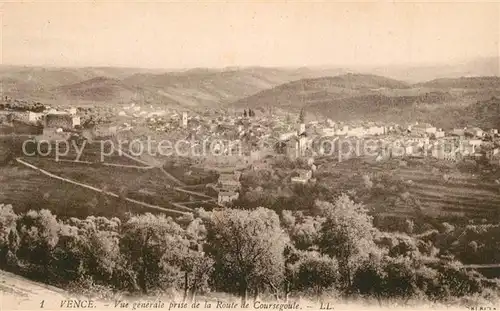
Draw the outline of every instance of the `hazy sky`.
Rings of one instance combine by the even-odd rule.
[[[213,2],[170,3],[162,2],[103,1],[85,2],[56,2],[34,3],[4,3],[1,7],[1,57],[3,64],[48,65],[57,66],[116,66],[172,68],[189,67],[260,66],[293,66],[410,63],[434,63],[451,62],[483,56],[498,56],[500,49],[500,3],[422,3],[418,4],[402,3],[311,3],[258,1],[233,3]]]

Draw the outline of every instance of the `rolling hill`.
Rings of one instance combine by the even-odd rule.
[[[445,78],[435,79],[427,82],[416,84],[416,86],[423,87],[445,89],[484,89],[496,89],[500,88],[500,77],[494,76],[485,76],[483,77],[471,77],[449,78]]]
[[[89,70],[78,70],[61,68],[61,69],[29,68],[20,68],[17,70],[12,70],[0,72],[0,80],[4,87],[4,91],[13,93],[20,92],[39,92],[49,90],[60,85],[76,83],[88,79],[95,77]]]
[[[411,96],[388,96],[379,94],[365,95],[339,99],[326,99],[323,101],[312,104],[306,108],[309,111],[328,116],[336,120],[350,121],[351,120],[365,120],[380,121],[400,123],[408,123],[416,121],[428,121],[433,118],[431,115],[427,116],[418,108],[418,104],[426,102],[431,102],[436,105],[451,99],[450,95],[443,93],[428,93],[424,94]]]
[[[149,91],[186,106],[207,105],[214,105],[220,102],[229,102],[241,97],[247,96],[259,91],[279,84],[286,80],[280,77],[273,79],[276,76],[270,71],[269,78],[264,74],[258,75],[245,71],[238,71],[190,70],[185,72],[156,74],[137,74],[124,79],[124,83],[137,87],[144,87]]]
[[[3,94],[17,99],[34,100],[49,104],[63,104],[70,102],[72,106],[83,102],[112,104],[134,101],[140,103],[167,105],[186,109],[227,108],[231,107],[276,108],[295,111],[303,107],[320,114],[345,115],[350,118],[361,116],[372,108],[369,103],[376,105],[375,114],[401,112],[388,110],[383,107],[399,107],[405,103],[410,105],[422,103],[435,104],[465,99],[468,103],[500,96],[499,78],[494,76],[455,78],[456,74],[472,75],[483,72],[490,72],[495,75],[495,57],[456,65],[444,65],[447,69],[440,73],[444,67],[410,67],[364,68],[367,73],[382,72],[384,76],[380,75],[353,73],[361,71],[334,67],[269,68],[259,67],[235,67],[218,69],[196,68],[185,70],[147,69],[105,67],[55,68],[0,66],[0,82]],[[413,81],[417,72],[435,73],[429,76],[435,80],[412,85],[406,81]],[[388,77],[400,76],[397,70],[402,70],[404,81],[396,80]],[[450,73],[450,78],[441,79],[443,72]]]
[[[125,100],[128,101],[139,93],[139,89],[125,85],[121,80],[113,78],[101,77],[97,77],[72,84],[60,86],[52,89],[53,94],[60,98],[65,98],[77,100],[94,101],[112,101],[116,100],[121,101]]]
[[[408,89],[409,85],[403,82],[379,76],[350,73],[332,77],[325,77],[310,79],[303,79],[284,84],[271,89],[265,90],[247,98],[241,100],[234,103],[235,107],[242,108],[249,107],[254,108],[271,107],[289,109],[296,109],[322,103],[333,100],[337,100],[362,96],[377,95],[382,89]]]
[[[325,77],[313,79],[303,79],[278,86],[272,89],[265,90],[244,99],[235,102],[233,107],[242,109],[247,108],[257,109],[263,111],[274,108],[295,112],[303,108],[307,111],[342,119],[356,119],[370,116],[379,119],[378,114],[384,115],[392,109],[402,109],[410,106],[414,103],[427,102],[437,103],[448,99],[448,94],[437,92],[427,92],[423,89],[412,89],[410,85],[404,82],[379,76],[362,74],[354,74],[350,73],[333,77]]]
[[[382,121],[399,123],[420,122],[429,122],[444,128],[449,128],[457,126],[474,125],[488,128],[500,126],[497,119],[500,108],[488,102],[490,98],[500,97],[500,77],[468,77],[437,79],[412,85],[404,82],[379,76],[362,74],[345,74],[340,76],[298,80],[281,85],[274,88],[262,91],[252,96],[237,101],[231,106],[237,109],[252,108],[263,112],[280,110],[295,113],[302,109],[317,116],[325,116],[340,121],[368,119],[372,121]],[[494,114],[490,113],[494,107]],[[479,106],[474,104],[480,102]]]
[[[13,93],[20,92],[38,92],[37,95],[41,95],[43,90],[47,92],[54,88],[64,85],[69,85],[81,82],[98,77],[105,77],[117,79],[121,79],[141,71],[140,69],[117,68],[107,67],[68,68],[54,68],[32,67],[6,66],[0,67],[0,83],[4,84],[4,91]]]
[[[0,83],[3,87],[3,94],[20,99],[48,100],[106,102],[127,102],[133,100],[139,102],[154,102],[185,107],[212,106],[231,102],[269,88],[295,80],[325,75],[337,75],[345,71],[341,69],[278,68],[263,68],[259,67],[215,69],[199,68],[173,71],[161,70],[105,67],[71,68],[50,68],[2,66],[0,70]]]
[[[226,69],[222,70],[212,69],[193,69],[181,72],[172,72],[160,74],[137,74],[124,79],[124,83],[138,87],[142,87],[163,97],[179,103],[186,106],[218,106],[221,104],[226,104],[234,101],[254,94],[260,91],[274,87],[281,84],[306,77],[314,77],[322,75],[322,72],[303,68],[295,69],[271,68],[252,67],[250,68]],[[333,70],[329,72],[338,74],[342,70]]]
[[[91,85],[97,83],[99,78],[116,79],[120,79],[142,71],[138,69],[98,67],[78,68],[52,68],[30,67],[8,66],[0,66],[0,85],[2,88],[2,94],[16,99],[40,101],[46,103],[58,102],[60,101],[64,102],[70,99],[91,101],[97,99],[110,99],[105,95],[122,94],[113,90],[99,89],[93,95],[93,90],[85,91],[85,84]]]
[[[476,103],[472,104],[464,109],[464,118],[468,124],[474,125],[486,128],[493,128],[500,129],[500,98],[493,97],[491,99],[483,101],[479,101]]]

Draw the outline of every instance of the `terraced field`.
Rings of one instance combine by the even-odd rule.
[[[425,213],[431,215],[437,212],[443,214],[453,214],[453,216],[462,216],[475,219],[485,219],[490,220],[497,219],[500,211],[500,185],[493,183],[489,183],[482,181],[479,177],[471,176],[468,178],[445,181],[441,174],[436,174],[432,172],[410,168],[393,170],[393,173],[398,176],[407,180],[412,180],[413,184],[410,188],[410,192],[421,201],[420,206]]]
[[[453,167],[444,169],[448,173],[443,172],[443,164],[433,160],[419,165],[398,165],[396,160],[391,163],[372,164],[368,165],[358,160],[352,160],[329,166],[327,163],[326,168],[319,169],[319,173],[326,177],[330,173],[336,180],[339,191],[347,191],[362,188],[362,176],[377,173],[382,173],[390,179],[395,184],[404,184],[406,190],[417,200],[419,209],[424,215],[439,218],[464,218],[477,220],[498,221],[500,214],[500,185],[493,181],[500,178],[500,171],[493,169],[487,178],[479,172],[475,173],[464,173]],[[386,215],[403,217],[416,216],[417,212],[410,208],[404,206],[400,208],[394,206]],[[379,198],[365,203],[377,210],[377,205],[384,204],[384,198]],[[451,176],[451,178],[445,178],[445,174]]]

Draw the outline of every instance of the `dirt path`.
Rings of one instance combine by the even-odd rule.
[[[29,280],[17,275],[4,271],[0,270],[0,310],[29,310],[40,309],[40,306],[43,300],[49,301],[57,303],[69,296],[66,292],[61,289],[50,286]]]
[[[17,162],[25,166],[38,171],[43,174],[49,177],[60,180],[64,182],[69,183],[97,192],[101,193],[118,198],[119,196],[117,194],[82,183],[65,178],[51,173],[26,162],[16,157]],[[132,199],[128,198],[124,198],[126,201],[134,203],[141,206],[150,208],[158,210],[165,212],[174,213],[184,215],[190,213],[166,208],[150,204]],[[192,210],[184,206],[181,207],[187,210],[193,211]]]
[[[163,163],[157,160],[152,157],[147,157],[148,162],[145,161],[137,158],[125,152],[120,148],[115,148],[115,151],[131,160],[148,167],[152,166],[155,167],[159,167],[163,174],[178,185],[179,186],[185,186],[185,184],[174,176],[167,172],[163,167]]]
[[[99,162],[81,161],[73,160],[57,159],[59,160],[53,159],[49,159],[52,161],[56,162],[73,163],[77,164],[98,165],[114,167],[129,168],[148,170],[155,168],[152,166],[144,166],[128,165],[111,163],[103,162]]]

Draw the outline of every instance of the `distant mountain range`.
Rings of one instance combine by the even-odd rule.
[[[263,90],[295,80],[326,75],[337,75],[345,71],[341,69],[314,70],[305,68],[292,69],[270,68],[211,69],[195,69],[167,72],[155,70],[123,68],[53,68],[1,67],[0,72],[0,81],[4,95],[24,99],[97,102],[106,102],[110,103],[135,101],[140,102],[151,102],[182,107],[218,106],[229,103]]]
[[[500,72],[497,58],[486,58],[460,64],[418,67],[389,66],[384,68],[306,68],[270,68],[256,67],[216,69],[200,68],[173,71],[146,69],[101,67],[75,68],[52,68],[0,66],[0,82],[2,94],[18,99],[31,99],[43,102],[60,104],[69,102],[73,105],[90,102],[101,105],[121,103],[156,104],[185,109],[225,108],[241,110],[251,108],[263,112],[281,110],[294,113],[303,108],[309,113],[341,120],[366,119],[400,122],[413,121],[439,121],[450,126],[465,122],[464,117],[458,117],[461,113],[474,114],[463,109],[477,102],[484,102],[493,97],[500,97]],[[452,118],[441,115],[441,111],[455,114]]]
[[[498,57],[490,57],[480,58],[459,62],[452,62],[445,64],[423,65],[399,65],[380,67],[367,67],[357,68],[358,71],[363,72],[367,72],[378,75],[390,77],[394,79],[402,80],[412,83],[417,83],[442,78],[476,77],[481,76],[500,76],[500,58]]]
[[[452,78],[474,76],[500,76],[499,58],[482,58],[476,60],[459,64],[414,67],[392,66],[381,68],[372,67],[334,68],[323,67],[277,68],[251,67],[240,68],[236,67],[220,69],[199,68],[172,71],[157,69],[120,68],[112,67],[54,68],[7,66],[0,66],[0,83],[4,94],[19,97],[97,101],[161,100],[165,103],[191,106],[225,104],[295,80],[337,76],[347,73],[359,73],[376,75],[404,81],[396,84],[422,82],[440,78]],[[389,88],[401,88],[401,85],[388,85]]]

